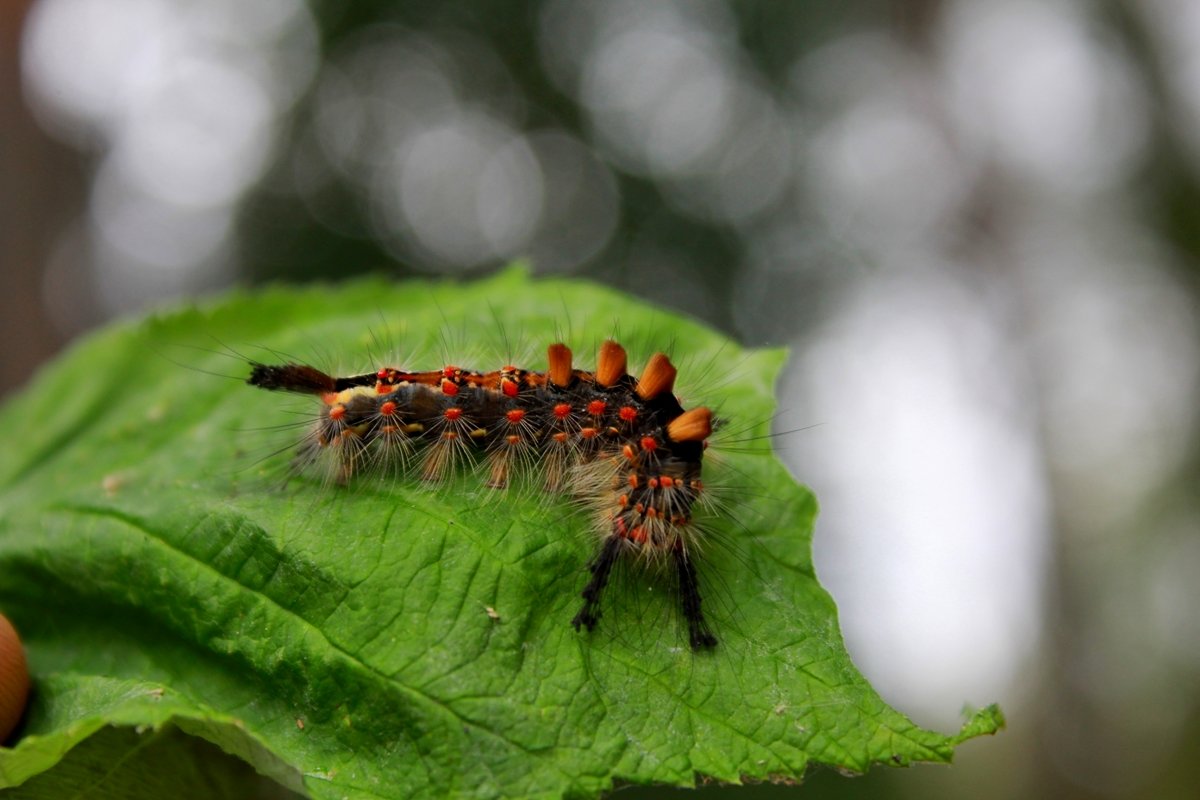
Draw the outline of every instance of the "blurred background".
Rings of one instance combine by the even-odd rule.
[[[1194,798],[1200,781],[1200,438],[1196,427],[1200,393],[1200,4],[1189,0],[937,0],[783,3],[766,0],[535,0],[509,2],[258,0],[15,0],[0,5],[0,390],[10,393],[69,339],[115,316],[236,284],[337,277],[383,270],[396,275],[483,274],[512,257],[529,257],[537,272],[585,275],[706,320],[746,343],[792,346],[777,430],[818,426],[780,439],[781,455],[823,501],[815,542],[819,576],[837,600],[850,653],[887,700],[925,726],[957,731],[963,704],[1003,703],[1009,731],[962,747],[954,767],[875,771],[857,781],[818,772],[805,788],[811,796],[927,798]],[[732,796],[782,796],[795,790],[760,786]]]

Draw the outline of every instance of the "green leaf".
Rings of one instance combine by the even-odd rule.
[[[67,752],[110,726],[183,731],[214,743],[283,785],[318,798],[593,795],[622,782],[691,785],[701,776],[722,781],[799,779],[812,761],[859,773],[876,763],[950,760],[955,743],[1002,727],[998,710],[976,715],[957,737],[923,730],[884,704],[853,666],[841,642],[834,605],[814,576],[809,547],[816,504],[769,451],[772,390],[785,353],[743,350],[705,328],[591,284],[531,280],[519,269],[476,284],[360,282],[346,286],[268,290],[112,328],[81,343],[0,411],[8,442],[0,451],[0,607],[24,635],[36,689],[16,747],[0,751],[0,788],[55,768]],[[630,348],[632,367],[656,348],[668,348],[679,365],[684,406],[711,405],[726,422],[705,463],[706,485],[727,487],[700,572],[706,607],[721,643],[714,653],[692,653],[662,580],[632,569],[615,577],[599,628],[587,635],[570,628],[596,542],[588,516],[565,499],[530,491],[495,492],[467,473],[438,486],[368,477],[337,488],[310,474],[281,485],[292,447],[316,402],[248,388],[244,357],[276,361],[282,352],[327,368],[361,372],[389,362],[423,370],[449,362],[493,367],[502,360],[541,366],[540,348],[562,337],[587,367],[596,344],[613,334]]]

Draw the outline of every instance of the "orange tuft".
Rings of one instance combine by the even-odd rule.
[[[579,432],[581,438],[586,439],[590,439],[595,438],[598,434],[598,429],[594,427],[582,427]]]
[[[604,387],[610,387],[615,385],[625,376],[627,367],[627,353],[616,341],[606,340],[601,346],[597,361],[597,366],[595,377],[597,384]]]
[[[648,400],[664,392],[668,392],[672,390],[677,373],[676,369],[664,353],[656,353],[648,361],[637,383],[636,392],[643,400]]]
[[[569,438],[567,432],[557,432],[552,435],[552,439],[559,443],[565,443]]]
[[[549,368],[548,373],[550,381],[556,386],[565,387],[570,384],[572,377],[572,353],[563,343],[555,343],[548,346],[547,355]]]
[[[338,404],[331,407],[328,413],[329,418],[336,421],[341,420],[344,416],[346,412],[345,405]]]
[[[712,412],[706,407],[699,407],[685,412],[670,422],[667,427],[667,432],[670,439],[677,442],[692,441],[700,441],[705,439],[712,433]]]

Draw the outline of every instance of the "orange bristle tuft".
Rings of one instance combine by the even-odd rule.
[[[648,400],[661,394],[672,390],[677,373],[676,369],[665,354],[656,352],[647,363],[637,383],[636,392],[643,400]]]
[[[565,387],[569,385],[572,378],[572,354],[570,349],[560,342],[548,347],[547,355],[549,367],[548,371],[550,382],[559,387]]]
[[[670,439],[675,442],[694,441],[701,441],[707,438],[712,432],[712,412],[706,407],[699,407],[685,412],[670,422],[667,427],[667,432]]]
[[[627,354],[623,347],[614,341],[606,340],[601,346],[597,361],[597,366],[595,376],[597,384],[604,387],[610,387],[615,385],[625,376],[627,368]]]

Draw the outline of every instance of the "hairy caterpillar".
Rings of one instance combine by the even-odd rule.
[[[545,373],[509,365],[488,373],[451,366],[424,372],[409,372],[389,367],[350,377],[334,377],[306,364],[269,365],[252,361],[248,383],[259,388],[315,395],[322,399],[319,416],[299,448],[296,461],[301,467],[322,458],[332,457],[337,481],[346,482],[357,472],[385,467],[435,481],[479,451],[489,486],[500,488],[524,474],[540,471],[549,490],[591,494],[600,533],[599,549],[589,565],[590,579],[582,592],[583,604],[571,625],[592,631],[600,618],[600,601],[614,566],[623,558],[674,571],[692,649],[710,649],[718,643],[703,615],[695,563],[699,535],[691,511],[702,495],[701,469],[705,443],[713,428],[712,412],[705,406],[685,411],[673,391],[677,371],[665,354],[654,354],[636,379],[627,372],[627,352],[611,339],[600,346],[594,372],[573,368],[571,351],[562,342],[549,345]]]

